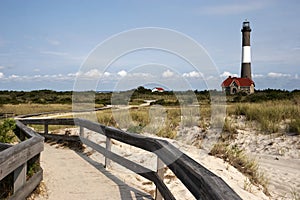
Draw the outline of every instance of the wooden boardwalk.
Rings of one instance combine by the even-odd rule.
[[[150,195],[146,194],[142,191],[137,190],[129,186],[104,169],[103,165],[95,162],[86,156],[76,152],[67,148],[64,149],[60,147],[58,148],[45,143],[44,150],[41,157],[41,164],[44,171],[44,182],[47,188],[48,196],[46,199],[53,200],[61,199],[62,200],[77,200],[81,199],[90,200],[108,200],[106,199],[117,200],[152,199]],[[45,197],[38,197],[35,199],[45,199]]]

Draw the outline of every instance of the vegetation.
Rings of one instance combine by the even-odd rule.
[[[89,102],[95,103],[99,107],[110,104],[113,96],[114,103],[137,105],[144,103],[144,100],[155,100],[152,105],[163,106],[167,115],[164,128],[149,126],[150,122],[149,107],[131,109],[129,118],[124,112],[113,113],[109,110],[101,111],[97,112],[98,120],[101,124],[125,128],[132,132],[136,132],[147,131],[152,133],[156,132],[160,135],[174,137],[174,132],[179,125],[184,126],[199,126],[206,130],[210,125],[207,121],[210,121],[211,114],[210,99],[210,94],[221,95],[221,93],[216,91],[196,91],[177,92],[169,91],[152,93],[151,90],[143,87],[138,87],[137,89],[118,93],[100,93],[92,91],[82,92],[78,92],[73,97],[76,102]],[[267,90],[256,91],[254,94],[248,95],[241,93],[234,95],[227,95],[228,109],[228,116],[237,115],[244,115],[248,121],[256,121],[259,125],[260,129],[265,133],[272,133],[281,131],[287,131],[299,134],[300,98],[300,90],[295,90],[291,92],[287,91],[267,89]],[[20,91],[0,91],[0,113],[14,113],[14,115],[19,115],[31,113],[39,113],[57,111],[72,111],[72,92],[59,92],[48,90],[26,92]],[[225,132],[234,132],[236,128],[232,126],[231,122],[227,119],[223,128]],[[187,105],[196,105],[190,93],[195,94],[200,105],[199,110],[192,108]],[[179,102],[177,97],[181,95],[184,98]],[[184,111],[178,105],[185,105]],[[115,115],[119,115],[119,119],[115,119]],[[185,114],[186,117],[180,117]]]
[[[23,104],[6,104],[1,106],[0,109],[0,113],[13,113],[14,115],[15,116],[27,114],[40,113],[54,112],[58,112],[71,111],[72,109],[72,105],[58,104],[25,104],[21,103]]]
[[[224,142],[220,142],[216,144],[215,144],[213,148],[211,149],[210,154],[211,155],[221,158],[237,169],[242,173],[247,176],[250,182],[255,185],[261,185],[264,189],[264,193],[268,195],[269,195],[268,188],[268,182],[266,178],[263,173],[259,172],[258,168],[258,164],[256,160],[255,159],[251,159],[247,157],[244,151],[240,149],[235,145],[229,145],[228,143]],[[246,181],[244,187],[246,187],[245,189],[249,188],[249,185]]]
[[[205,132],[210,125],[211,109],[210,95],[224,95],[217,91],[192,91],[181,92],[166,91],[161,93],[157,92],[153,93],[150,90],[143,87],[138,87],[137,89],[118,93],[100,93],[92,91],[82,92],[77,96],[72,96],[72,92],[57,92],[49,90],[33,91],[29,92],[5,91],[0,91],[0,113],[13,113],[16,115],[35,113],[58,111],[72,111],[72,97],[77,102],[86,103],[95,103],[97,107],[108,105],[112,103],[117,103],[121,105],[133,105],[132,109],[110,109],[97,111],[96,114],[98,122],[104,125],[118,127],[134,133],[148,132],[163,137],[172,138],[176,138],[178,129],[183,126],[187,127],[198,126]],[[258,171],[258,165],[256,160],[248,158],[243,150],[234,145],[230,144],[237,134],[237,128],[232,121],[236,116],[244,116],[247,121],[255,123],[262,132],[266,134],[278,132],[289,132],[300,135],[300,90],[289,91],[268,89],[257,91],[254,94],[248,95],[241,93],[233,95],[226,94],[227,104],[227,116],[224,123],[220,140],[212,149],[210,154],[219,157],[223,159],[247,176],[247,178],[244,183],[244,189],[251,190],[251,184],[258,185],[262,185],[267,195],[267,181],[263,174]],[[0,126],[0,142],[13,142],[11,131],[15,125],[9,120],[5,120]],[[27,176],[31,176],[39,167],[35,163],[31,163],[28,168]],[[156,100],[149,106],[144,107],[134,106],[145,103],[144,100]],[[50,126],[51,130],[62,128],[61,126]],[[191,96],[191,92],[196,96],[198,103]],[[184,96],[182,100],[178,100],[178,95]],[[36,125],[35,129],[43,129],[43,127]]]
[[[0,142],[3,143],[11,143],[15,141],[16,140],[16,136],[14,135],[13,130],[14,130],[16,125],[15,126],[15,121],[12,119],[5,119],[0,125]]]
[[[269,101],[289,100],[300,103],[299,100],[300,94],[300,90],[288,91],[284,90],[272,89],[266,89],[264,90],[256,90],[255,93],[248,95],[244,93],[240,93],[232,95],[229,94],[225,95],[227,96],[227,101],[230,102],[248,102],[257,103]]]
[[[86,100],[92,101],[98,104],[106,105],[111,104],[111,100],[114,92],[100,92],[90,91],[82,92],[62,91],[43,90],[25,91],[11,91],[5,90],[0,92],[0,104],[68,104],[72,104],[72,97],[77,97],[76,102],[86,102]],[[136,89],[130,90],[125,92],[115,93],[117,97],[124,95],[130,97],[129,102],[131,104],[138,104],[144,101],[145,99],[150,100],[159,100],[159,104],[174,106],[179,104],[178,103],[176,95],[188,94],[192,93],[196,95],[198,101],[202,104],[202,103],[206,104],[210,102],[210,94],[218,95],[222,93],[215,90],[194,91],[178,92],[169,91],[152,93],[151,90],[141,86]],[[292,100],[299,104],[300,90],[289,91],[283,90],[267,89],[265,90],[256,90],[254,94],[248,95],[244,93],[240,93],[232,95],[228,94],[226,96],[228,102],[250,102],[255,103],[269,101],[288,100]],[[186,102],[191,101],[191,99],[187,99]],[[73,94],[77,95],[72,96]]]
[[[296,118],[298,119],[294,119],[290,122],[289,127],[289,132],[294,133],[299,135],[300,133],[300,118]]]
[[[228,113],[230,115],[244,115],[248,121],[255,121],[259,123],[262,131],[266,133],[274,133],[279,131],[281,127],[287,124],[290,129],[288,130],[299,134],[300,120],[299,121],[300,111],[300,106],[290,101],[285,100],[283,101],[269,101],[258,103],[242,103],[231,105],[231,108],[229,108]]]

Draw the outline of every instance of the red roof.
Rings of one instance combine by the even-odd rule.
[[[160,87],[155,87],[154,89],[161,91],[165,90],[164,89]]]
[[[253,81],[251,79],[247,78],[243,78],[233,77],[229,76],[226,80],[224,80],[221,86],[224,87],[229,87],[233,82],[237,82],[235,83],[239,86],[251,86],[252,84],[255,85]]]

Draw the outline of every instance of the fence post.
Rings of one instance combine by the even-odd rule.
[[[85,136],[84,135],[84,127],[82,126],[80,126],[79,135],[81,137]]]
[[[106,149],[107,151],[111,151],[111,138],[110,137],[106,137]],[[105,158],[105,167],[107,170],[110,166],[110,164],[111,160],[106,157]]]
[[[48,134],[48,124],[45,120],[44,127],[44,134]]]
[[[25,163],[18,167],[14,172],[14,193],[20,189],[26,182],[26,176],[27,168],[27,164],[25,161]]]
[[[157,158],[157,174],[162,181],[164,178],[164,164],[162,160],[158,157]],[[163,199],[161,193],[159,191],[157,185],[156,187],[155,200],[161,200]]]

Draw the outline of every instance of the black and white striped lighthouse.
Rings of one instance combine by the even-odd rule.
[[[252,79],[251,74],[251,57],[250,38],[250,33],[251,31],[250,24],[246,19],[243,23],[243,26],[241,30],[242,34],[242,55],[241,74],[241,78],[247,78]]]

